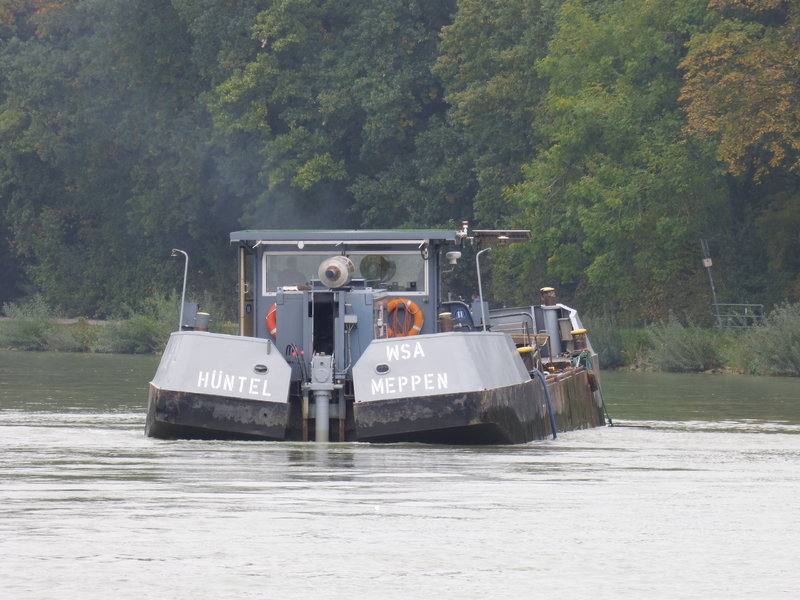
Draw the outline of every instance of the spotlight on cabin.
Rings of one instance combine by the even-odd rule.
[[[350,282],[355,270],[353,262],[348,258],[344,256],[335,256],[324,260],[320,265],[318,271],[319,278],[323,284],[330,288],[339,288],[345,286]]]

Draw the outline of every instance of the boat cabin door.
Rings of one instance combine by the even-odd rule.
[[[338,315],[338,294],[333,291],[315,291],[311,296],[311,300],[309,304],[312,322],[312,346],[314,354],[334,355],[335,351],[335,326]]]

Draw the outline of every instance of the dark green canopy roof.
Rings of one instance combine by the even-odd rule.
[[[425,241],[456,241],[456,231],[440,230],[244,230],[230,233],[230,242],[262,242],[266,243],[275,242],[312,241],[321,242],[402,242]]]

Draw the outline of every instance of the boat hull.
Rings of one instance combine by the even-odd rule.
[[[160,389],[152,384],[149,389],[148,408],[146,423],[146,436],[165,439],[229,439],[281,441],[287,439],[287,431],[290,421],[290,405],[285,402],[275,402]]]
[[[436,396],[393,399],[354,405],[357,440],[371,442],[414,442],[476,445],[491,444],[517,444],[547,438],[553,434],[545,389],[539,379],[532,379],[523,383],[500,388]],[[594,427],[604,424],[602,406],[594,398],[584,371],[578,371],[559,380],[554,380],[548,384],[558,431],[562,431]]]
[[[361,441],[380,442],[412,442],[466,444],[515,444],[546,437],[550,434],[544,393],[538,394],[541,384],[531,381],[502,388],[425,397],[399,398],[354,405],[357,440]]]
[[[551,379],[548,383],[551,401],[549,406],[544,388],[539,378],[501,388],[423,397],[397,398],[374,402],[350,404],[353,417],[348,419],[345,441],[383,443],[412,442],[469,445],[518,444],[547,438],[553,435],[549,411],[552,406],[557,432],[600,426],[604,424],[602,402],[595,394],[586,371],[577,370]],[[302,441],[302,419],[299,397],[291,402],[274,402],[159,389],[151,383],[147,413],[146,436],[165,439],[224,439],[282,441]]]

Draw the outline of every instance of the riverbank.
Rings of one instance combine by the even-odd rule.
[[[162,331],[158,324],[142,318],[109,321],[81,318],[5,318],[0,319],[0,348],[17,350],[34,351],[113,353],[147,354],[160,352],[169,333]]]
[[[612,369],[685,373],[727,373],[780,376],[800,376],[800,304],[787,304],[776,308],[768,315],[763,326],[746,329],[705,328],[682,324],[675,319],[641,328],[619,327],[611,317],[585,319],[590,339],[604,369]],[[0,348],[39,351],[150,354],[160,354],[176,324],[175,305],[170,299],[155,303],[146,311],[130,315],[128,319],[106,320],[55,317],[50,309],[33,301],[21,307],[13,305],[3,306],[6,316],[0,319]],[[236,323],[223,320],[211,323],[211,330],[223,333],[236,333]]]
[[[776,376],[800,376],[800,304],[785,304],[772,310],[767,316],[762,326],[736,329],[720,328],[706,328],[683,324],[675,319],[641,328],[626,328],[618,326],[612,318],[586,319],[590,339],[599,356],[602,368],[683,373],[728,373]]]
[[[159,354],[163,351],[170,334],[175,328],[175,322],[164,323],[143,315],[139,315],[126,320],[103,320],[80,318],[62,318],[41,320],[0,317],[0,348],[9,350],[133,354]],[[219,332],[234,333],[236,326],[232,323],[222,323]]]
[[[171,332],[175,329],[178,319],[176,300],[172,297],[150,298],[139,311],[132,311],[123,318],[100,320],[81,317],[69,318],[59,315],[37,296],[22,304],[9,303],[3,306],[4,315],[0,320],[0,348],[34,351],[77,352],[135,354],[158,354],[162,352]],[[226,322],[212,323],[212,330],[229,333],[235,332],[235,325]]]

